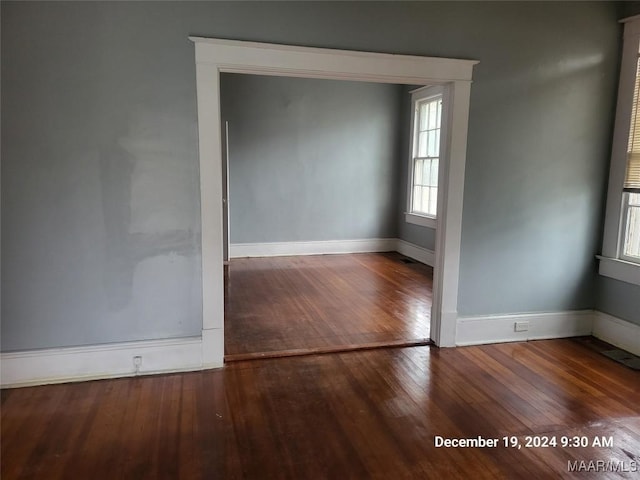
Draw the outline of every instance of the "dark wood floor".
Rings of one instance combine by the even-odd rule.
[[[410,260],[398,253],[331,255],[237,259],[231,260],[225,280],[225,360],[245,358],[247,354],[263,352],[322,351],[358,346],[403,343],[429,339],[433,268],[417,262],[405,263]]]
[[[628,470],[640,454],[640,374],[605,357],[591,348],[588,341],[567,339],[448,349],[429,347],[399,348],[233,363],[214,371],[88,382],[2,391],[1,472],[3,480],[19,479],[302,479],[613,478],[638,478],[638,474],[567,474],[568,460],[609,460],[625,462]],[[526,436],[571,437],[613,437],[612,447],[486,448],[434,448],[435,435],[453,438],[516,436],[524,444]]]

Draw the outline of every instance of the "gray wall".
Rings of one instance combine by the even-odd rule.
[[[183,31],[166,34],[156,30],[159,15],[171,24],[169,4],[154,15],[153,10],[110,4],[2,4],[2,221],[2,350],[11,350],[89,344],[201,334],[200,222],[196,108],[193,50]]]
[[[474,76],[465,182],[459,300],[459,311],[463,314],[481,314],[582,309],[594,307],[596,262],[594,255],[599,249],[615,99],[620,34],[614,5],[590,4],[514,4],[496,7],[500,25],[486,26],[486,37],[473,45],[482,50]]]
[[[232,74],[223,74],[221,78],[222,119],[229,122],[230,243],[330,240],[397,237],[396,224],[399,154],[399,130],[398,125],[401,87],[394,85]]]
[[[601,311],[636,324],[640,325],[640,286],[627,283],[601,276],[598,282],[598,293],[596,306],[597,310]]]
[[[620,31],[615,4],[592,2],[487,3],[483,2],[281,2],[110,2],[2,2],[2,326],[2,350],[10,350],[198,334],[201,316],[198,167],[194,60],[187,34],[323,47],[478,59],[472,91],[465,192],[459,305],[462,314],[474,314],[590,308],[594,306],[595,255],[599,244],[616,81]]]
[[[622,19],[628,17],[640,14],[640,1],[635,1],[626,0],[617,2],[618,10],[617,12],[618,18]]]

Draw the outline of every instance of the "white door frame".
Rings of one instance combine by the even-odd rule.
[[[431,328],[431,338],[439,347],[455,346],[463,194],[471,79],[473,67],[478,61],[348,51],[247,42],[197,37],[189,37],[195,44],[198,117],[201,205],[203,322],[202,331],[202,362],[204,368],[222,366],[224,357],[223,209],[222,202],[222,150],[219,77],[221,72],[417,85],[441,84],[445,86],[449,98],[448,147],[439,178],[438,206]]]

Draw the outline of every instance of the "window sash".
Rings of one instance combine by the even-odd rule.
[[[440,93],[422,98],[413,101],[414,113],[413,124],[411,170],[411,185],[409,207],[410,213],[427,216],[436,218],[437,209],[438,173],[440,149],[440,139],[442,116],[442,102],[444,96]]]
[[[439,161],[439,157],[414,157],[413,162],[412,203],[411,213],[415,213],[435,217],[437,210],[438,169]]]
[[[627,151],[627,160],[623,190],[624,192],[640,193],[640,116],[639,112],[640,84],[640,55],[638,55],[636,61],[636,72],[632,104],[632,108]]]

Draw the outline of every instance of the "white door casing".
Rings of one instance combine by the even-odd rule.
[[[431,337],[441,347],[455,346],[463,194],[470,92],[473,67],[478,61],[300,47],[197,37],[189,37],[195,43],[201,199],[203,323],[202,330],[203,368],[222,366],[224,357],[223,210],[223,156],[221,132],[219,76],[221,72],[416,85],[443,85],[448,102],[447,141],[439,176],[438,204]]]

